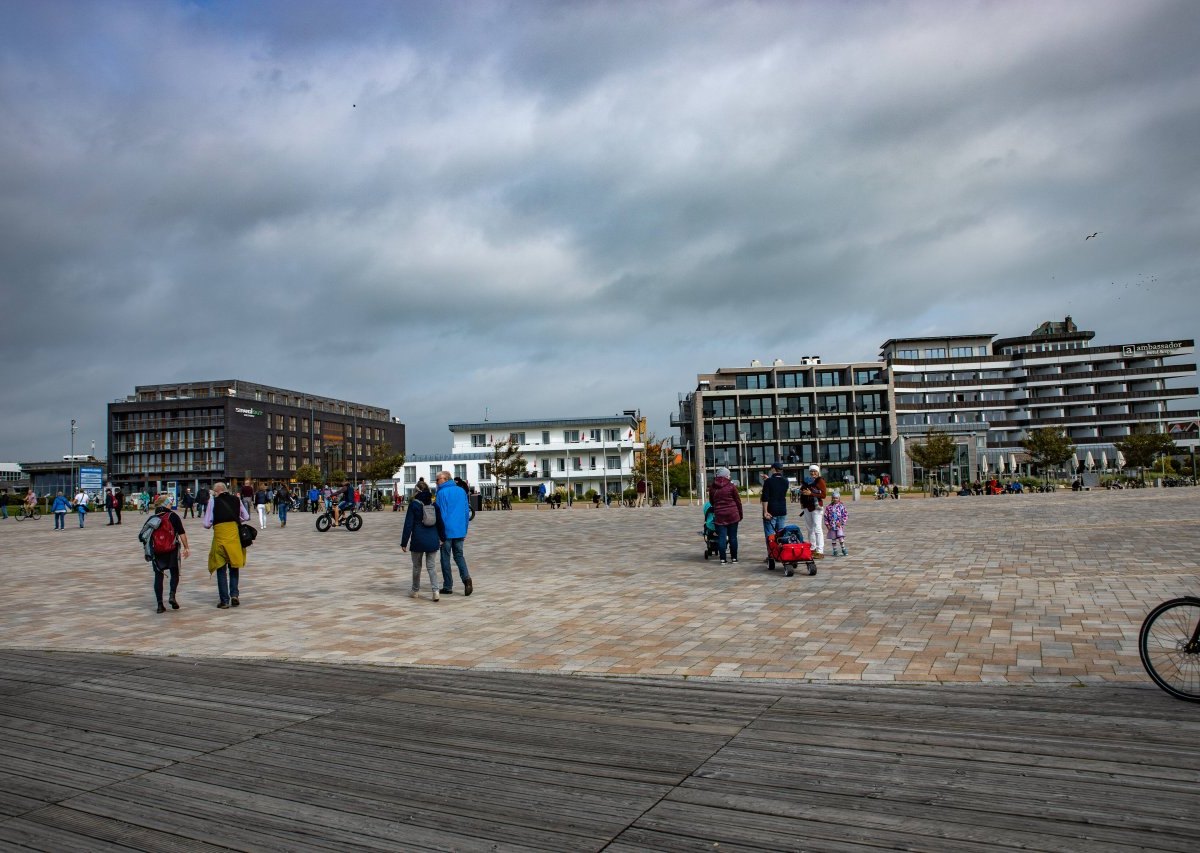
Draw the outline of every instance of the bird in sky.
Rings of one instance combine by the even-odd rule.
[[[1085,237],[1085,241],[1086,241],[1093,238],[1098,236],[1100,232],[1096,232],[1092,234]]]

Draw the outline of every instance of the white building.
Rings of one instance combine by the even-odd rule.
[[[524,476],[511,478],[508,484],[516,495],[523,497],[535,493],[543,483],[548,493],[562,489],[581,499],[591,489],[600,494],[618,493],[636,483],[635,454],[644,448],[639,420],[635,415],[622,415],[539,420],[451,424],[452,446],[449,456],[410,454],[396,478],[399,487],[407,496],[421,477],[431,484],[439,471],[446,470],[463,479],[486,495],[491,495],[497,487],[491,470],[494,444],[511,438],[516,442],[527,464]]]

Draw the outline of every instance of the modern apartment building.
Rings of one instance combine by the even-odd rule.
[[[186,485],[194,491],[218,481],[289,481],[298,467],[310,463],[327,472],[340,469],[356,482],[376,448],[385,443],[394,451],[404,450],[406,427],[385,408],[236,380],[137,386],[133,394],[108,405],[109,478],[128,492],[182,490]]]
[[[799,364],[751,362],[748,368],[725,368],[698,377],[696,390],[680,397],[678,414],[671,417],[671,425],[682,430],[676,445],[710,480],[717,467],[728,467],[739,483],[759,485],[763,471],[775,460],[783,461],[789,477],[813,462],[821,465],[828,479],[863,481],[892,470],[891,446],[895,435],[891,410],[889,376],[886,365],[879,363],[824,363],[816,356],[802,358]]]
[[[681,396],[672,424],[682,430],[676,446],[690,450],[709,479],[716,465],[726,465],[747,483],[756,484],[761,469],[776,459],[784,461],[791,476],[811,460],[821,464],[828,479],[867,481],[885,471],[903,485],[919,478],[904,450],[932,428],[952,434],[960,450],[951,472],[955,483],[1023,467],[1028,461],[1020,442],[1029,432],[1046,426],[1064,430],[1076,445],[1080,461],[1090,457],[1095,467],[1116,467],[1116,442],[1140,427],[1169,432],[1184,449],[1196,445],[1200,411],[1167,406],[1197,396],[1196,386],[1174,384],[1196,375],[1196,363],[1176,359],[1194,353],[1193,339],[1093,346],[1094,332],[1080,330],[1069,316],[1063,322],[1045,322],[1028,335],[1000,339],[990,333],[886,340],[877,363],[822,365],[817,358],[801,359],[800,365],[753,363],[750,368],[725,368],[699,377],[696,391]]]
[[[635,454],[643,448],[644,422],[632,411],[621,415],[538,420],[450,424],[452,447],[449,457],[424,456],[407,459],[402,474],[402,489],[409,493],[419,476],[430,482],[438,470],[445,469],[479,487],[484,494],[490,494],[495,486],[492,471],[493,448],[496,443],[510,438],[516,442],[527,465],[523,476],[511,478],[509,485],[518,496],[529,496],[545,483],[548,490],[563,488],[581,498],[591,489],[600,494],[619,492],[636,482]]]

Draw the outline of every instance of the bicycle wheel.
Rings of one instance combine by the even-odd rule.
[[[350,531],[356,531],[361,528],[363,522],[361,516],[354,514],[356,515],[351,515],[346,519],[345,526]]]
[[[1153,609],[1144,620],[1139,635],[1139,652],[1143,665],[1155,683],[1171,695],[1184,700],[1200,701],[1200,598],[1184,597],[1163,602]]]
[[[316,529],[320,532],[325,532],[329,530],[332,525],[332,520],[330,516],[326,514],[323,514],[318,517],[316,521]]]

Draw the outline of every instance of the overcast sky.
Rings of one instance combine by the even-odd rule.
[[[604,415],[638,407],[662,436],[679,393],[695,389],[696,374],[761,359],[873,360],[888,337],[986,332],[1018,335],[1069,313],[1103,345],[1196,336],[1200,220],[1200,2],[1141,0],[1062,2],[335,2],[7,0],[0,15],[0,281],[3,288],[0,461],[43,461],[68,452],[70,419],[79,420],[75,451],[105,450],[105,405],[141,384],[235,378],[384,406],[408,424],[409,452],[446,452],[451,422]]]

